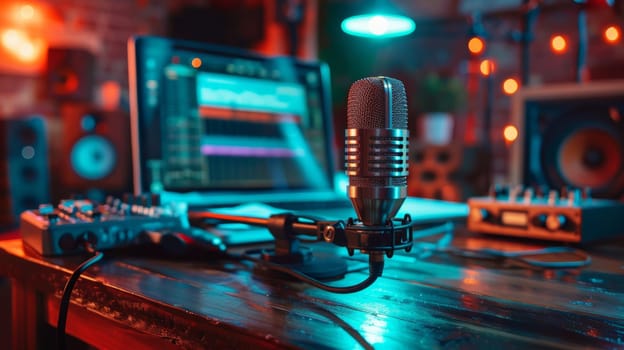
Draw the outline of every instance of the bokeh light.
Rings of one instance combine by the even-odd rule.
[[[513,78],[507,78],[503,83],[503,92],[508,95],[511,95],[517,92],[519,88],[519,84],[517,80]]]
[[[480,54],[484,51],[485,47],[485,43],[484,42],[481,38],[477,37],[473,37],[469,40],[468,44],[468,48],[471,53],[476,55]]]
[[[567,47],[567,41],[564,36],[560,35],[554,35],[551,39],[551,43],[550,41],[552,51],[556,53],[563,53],[566,51]]]
[[[620,28],[617,26],[613,26],[613,25],[606,28],[603,35],[606,42],[612,44],[616,43],[620,40],[621,34]]]
[[[511,143],[515,141],[518,138],[519,134],[517,127],[513,125],[506,125],[503,131],[503,134],[504,138],[507,143]]]
[[[484,59],[480,64],[480,71],[483,76],[488,76],[494,72],[496,67],[494,61],[490,59]]]

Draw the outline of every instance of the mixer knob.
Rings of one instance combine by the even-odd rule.
[[[39,214],[42,215],[48,215],[54,213],[54,206],[51,204],[40,204],[38,208]]]
[[[568,193],[568,205],[577,205],[582,199],[581,189],[574,189]]]
[[[517,186],[510,187],[509,192],[509,197],[508,197],[510,202],[514,202],[517,200],[518,196],[522,191],[522,185],[515,185]]]
[[[567,220],[565,216],[560,214],[550,214],[546,217],[545,224],[545,225],[548,230],[555,231],[560,229],[565,225]]]
[[[555,205],[557,202],[559,196],[557,190],[550,190],[548,194],[548,205]]]
[[[59,205],[59,209],[68,214],[68,215],[72,215],[75,213],[76,209],[75,205],[75,201],[70,199],[66,199],[68,200],[62,200]]]
[[[87,200],[79,200],[75,202],[75,206],[78,212],[85,214],[87,214],[91,213],[94,209],[93,203]]]
[[[469,217],[470,221],[477,222],[487,221],[490,217],[490,213],[486,210],[482,208],[471,208],[469,213]]]

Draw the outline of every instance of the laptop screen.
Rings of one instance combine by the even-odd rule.
[[[249,201],[245,194],[283,190],[331,191],[333,187],[333,171],[329,68],[326,64],[318,62],[304,62],[286,57],[269,57],[242,50],[186,41],[144,36],[132,38],[129,42],[129,70],[135,192],[178,193],[234,192],[240,195],[240,202]]]

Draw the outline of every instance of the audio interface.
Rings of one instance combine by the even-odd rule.
[[[63,200],[55,207],[50,204],[40,205],[38,209],[24,211],[21,215],[20,226],[23,242],[42,255],[47,256],[75,254],[86,251],[83,243],[88,242],[95,246],[97,250],[104,250],[125,247],[141,243],[141,239],[149,236],[145,233],[182,232],[188,231],[187,207],[176,205],[160,206],[154,196],[144,195],[140,197],[127,198],[123,200],[109,197],[104,204],[98,205],[88,200],[75,200],[71,199]]]
[[[576,189],[572,190],[562,189],[561,191],[551,190],[546,193],[529,188],[514,187],[504,191],[496,191],[485,197],[475,197],[468,200],[469,212],[467,223],[468,230],[472,232],[545,240],[576,243],[581,243],[612,238],[624,234],[624,203],[613,200],[591,198],[589,193]]]

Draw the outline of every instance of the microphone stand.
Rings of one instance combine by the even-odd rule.
[[[335,279],[343,276],[346,272],[346,264],[343,259],[331,256],[326,256],[315,258],[310,250],[300,246],[300,236],[310,236],[315,238],[312,242],[325,242],[346,247],[349,255],[353,255],[356,249],[371,256],[369,263],[383,263],[383,254],[391,258],[396,250],[410,251],[413,243],[413,224],[409,215],[405,215],[402,219],[392,219],[384,226],[368,226],[349,218],[346,223],[341,220],[336,221],[322,220],[307,216],[298,216],[291,213],[274,214],[267,218],[248,217],[210,212],[189,212],[189,219],[194,221],[199,220],[207,220],[207,224],[225,222],[245,223],[249,225],[266,227],[275,239],[274,248],[262,250],[260,254],[262,260],[268,262],[281,265],[289,266],[303,273],[319,279]],[[371,270],[377,277],[381,275],[383,268],[371,266]]]

